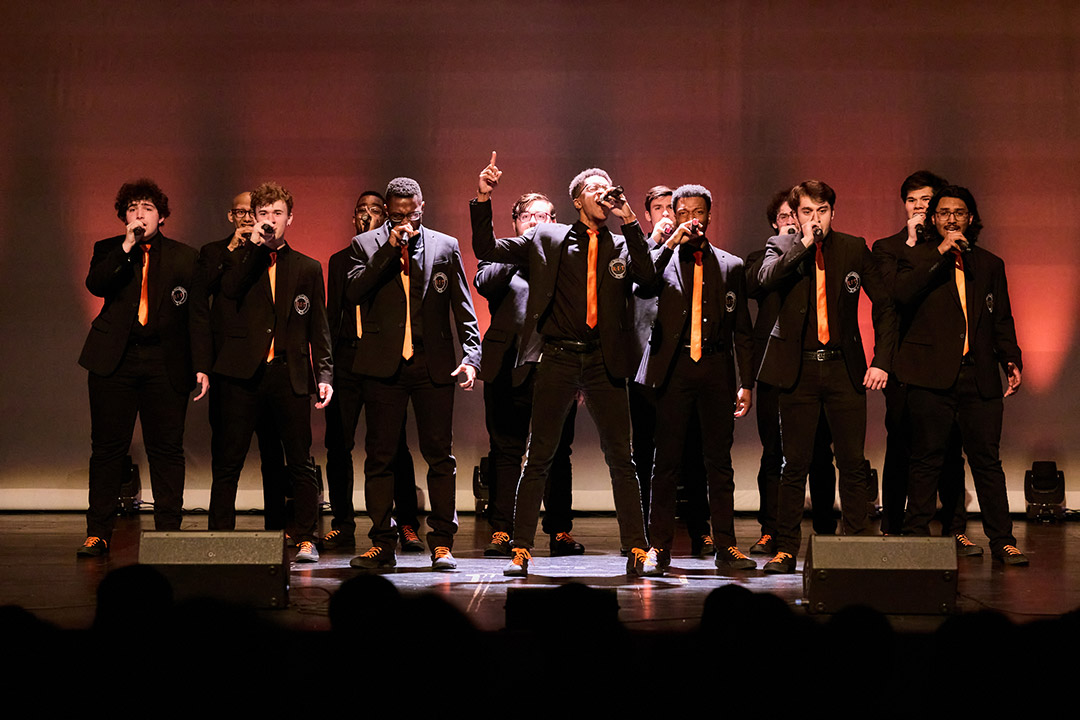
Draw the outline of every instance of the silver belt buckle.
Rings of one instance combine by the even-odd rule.
[[[815,352],[815,360],[818,362],[822,362],[826,361],[827,357],[826,356],[827,350],[819,350]]]

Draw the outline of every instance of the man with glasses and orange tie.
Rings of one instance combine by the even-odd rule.
[[[86,540],[76,553],[80,557],[99,557],[108,553],[136,417],[140,418],[154,499],[154,521],[156,530],[180,530],[185,474],[183,441],[188,394],[197,384],[191,356],[188,302],[197,260],[196,250],[164,236],[159,230],[170,213],[167,196],[152,180],[143,179],[121,186],[114,204],[118,219],[125,224],[125,234],[95,243],[86,283],[87,290],[105,301],[99,314],[95,317],[78,362],[88,370],[92,449],[89,471],[89,503]],[[202,375],[199,399],[207,390],[207,379]]]
[[[362,377],[362,388],[366,409],[365,499],[372,526],[369,536],[374,546],[351,561],[353,567],[372,570],[395,566],[398,535],[391,515],[394,495],[394,463],[399,451],[401,429],[410,399],[413,405],[420,451],[428,465],[427,484],[432,509],[426,520],[431,531],[426,535],[434,571],[452,571],[458,566],[451,552],[458,525],[455,502],[456,461],[452,453],[452,424],[456,377],[464,390],[472,390],[480,360],[480,337],[457,240],[422,225],[424,201],[418,182],[402,176],[391,181],[386,190],[387,223],[352,239],[353,265],[346,290],[347,301],[360,307],[361,327],[352,371]],[[457,363],[450,319],[454,324],[463,358]]]
[[[352,453],[357,425],[364,405],[362,378],[352,372],[360,336],[362,321],[358,308],[345,297],[349,270],[352,266],[352,242],[348,246],[332,255],[328,261],[327,312],[334,357],[335,376],[334,395],[326,415],[325,445],[327,450],[326,479],[333,516],[330,531],[322,538],[322,548],[326,550],[355,548],[354,472]],[[424,546],[417,533],[419,526],[414,464],[406,440],[406,432],[403,418],[398,453],[394,462],[394,513],[403,552],[422,553]],[[386,220],[385,200],[380,192],[368,190],[361,193],[356,202],[353,219],[356,236],[380,227]]]
[[[908,409],[911,419],[911,453],[907,508],[902,532],[912,535],[928,535],[939,482],[954,423],[959,424],[962,446],[968,461],[993,557],[1007,565],[1027,566],[1028,558],[1017,548],[1009,513],[1006,482],[999,455],[1003,415],[1003,398],[1015,394],[1021,386],[1022,355],[1017,343],[1003,260],[976,244],[982,225],[974,197],[966,187],[946,186],[936,193],[926,209],[925,240],[907,248],[898,263],[894,295],[902,310],[911,314],[910,325],[898,349],[894,367],[897,379],[908,385]],[[1002,392],[1001,371],[1005,373],[1008,387]]]
[[[683,473],[684,449],[692,415],[701,424],[702,446],[716,550],[715,566],[722,570],[756,569],[756,563],[738,550],[734,529],[734,478],[731,456],[735,418],[742,417],[750,410],[753,383],[751,322],[747,303],[746,280],[742,260],[713,246],[705,236],[711,216],[711,192],[699,185],[683,185],[674,191],[672,199],[677,225],[656,255],[657,283],[642,289],[658,296],[657,312],[651,336],[636,377],[639,383],[656,389],[656,453],[651,482],[649,536],[653,545],[645,562],[644,575],[661,575],[669,568],[675,532],[676,485]]]
[[[869,533],[868,498],[864,450],[866,418],[866,389],[884,388],[897,332],[894,311],[865,240],[832,230],[836,192],[824,182],[809,180],[793,187],[788,204],[796,211],[801,233],[777,235],[769,240],[759,277],[762,290],[780,292],[781,302],[778,318],[768,341],[757,379],[780,388],[780,410],[784,461],[779,492],[777,518],[777,553],[764,567],[765,572],[794,573],[800,544],[807,474],[812,460],[818,422],[823,408],[833,435],[844,535]],[[860,288],[874,301],[875,358],[868,369],[858,323]]]
[[[479,177],[477,198],[470,202],[473,250],[479,259],[528,266],[530,289],[523,330],[519,341],[517,364],[538,362],[527,460],[518,487],[514,519],[514,556],[503,572],[506,576],[527,577],[543,491],[569,411],[581,392],[597,427],[611,479],[622,546],[628,550],[627,573],[641,575],[648,552],[640,493],[631,455],[630,426],[626,380],[634,371],[633,309],[629,301],[634,281],[650,285],[656,276],[646,240],[630,205],[605,171],[594,167],[580,172],[570,183],[569,194],[579,215],[573,225],[543,223],[516,238],[494,239],[490,197],[501,177],[494,153]],[[622,220],[623,235],[612,234],[605,225],[611,214]]]

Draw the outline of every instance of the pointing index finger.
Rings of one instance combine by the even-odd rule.
[[[493,167],[496,165],[497,154],[496,151],[492,151],[491,158],[489,165]]]

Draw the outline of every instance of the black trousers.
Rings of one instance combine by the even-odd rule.
[[[235,501],[239,477],[243,468],[255,428],[262,417],[270,420],[279,436],[292,483],[294,499],[292,516],[287,527],[289,534],[298,541],[316,541],[319,487],[311,454],[310,395],[294,393],[285,359],[278,359],[271,363],[263,364],[252,378],[243,380],[221,376],[217,378],[221,392],[221,416],[222,426],[220,450],[212,459],[213,474],[209,514],[209,530],[233,530],[235,526]]]
[[[453,383],[435,384],[430,380],[424,354],[419,352],[409,361],[402,361],[396,373],[389,378],[362,377],[362,391],[366,407],[365,501],[373,525],[368,534],[374,545],[390,550],[397,546],[397,531],[392,512],[394,502],[395,464],[400,454],[401,429],[411,400],[417,425],[419,449],[428,466],[427,483],[431,507],[427,522],[430,529],[426,539],[431,551],[440,546],[451,548],[458,525],[455,502],[456,480],[456,460],[452,453],[452,425],[455,387]]]
[[[526,452],[532,413],[535,372],[531,372],[526,380],[515,387],[511,381],[513,358],[508,352],[508,359],[494,381],[484,384],[485,418],[490,442],[489,460],[490,522],[494,532],[513,533],[513,518],[517,487],[521,476],[522,460]],[[567,417],[544,492],[545,512],[542,525],[544,533],[553,534],[572,531],[572,469],[571,458],[577,407],[575,403]]]
[[[781,430],[784,461],[778,499],[777,528],[777,550],[796,555],[801,544],[801,523],[805,501],[806,481],[813,454],[817,428],[823,410],[828,423],[832,430],[836,464],[839,472],[839,485],[843,530],[846,535],[865,534],[869,532],[868,499],[864,451],[866,418],[866,397],[853,386],[843,358],[821,361],[803,359],[799,380],[793,390],[781,392],[780,401]]]
[[[763,535],[777,536],[777,507],[783,460],[780,421],[780,388],[759,381],[757,385],[756,415],[758,434],[763,448],[757,479],[759,498],[758,520]],[[836,532],[837,520],[834,508],[836,493],[836,477],[832,447],[832,434],[822,408],[818,423],[808,477],[813,527],[815,534],[832,535]]]
[[[354,469],[352,454],[359,417],[364,405],[362,377],[351,372],[356,349],[347,344],[339,344],[334,356],[334,393],[326,412],[325,446],[327,450],[327,486],[333,516],[331,528],[349,536],[355,534]],[[398,526],[408,526],[419,529],[415,471],[412,457],[407,445],[405,423],[403,417],[397,453],[393,463],[394,487],[393,514]]]
[[[514,519],[514,545],[528,549],[533,546],[542,496],[567,418],[580,392],[584,395],[586,406],[597,427],[601,445],[610,474],[622,546],[626,548],[647,548],[640,493],[631,455],[629,412],[625,380],[611,376],[606,369],[601,349],[583,353],[570,351],[546,344],[536,370],[532,425],[526,463],[518,486]]]
[[[264,529],[269,530],[283,530],[287,528],[289,501],[293,496],[292,482],[285,464],[284,451],[274,423],[269,415],[260,415],[256,422],[255,433],[259,450],[264,503]],[[221,402],[221,393],[218,377],[213,375],[208,395],[209,409],[209,421],[212,433],[211,442],[212,458],[219,455],[222,441]]]
[[[88,373],[88,386],[91,415],[91,437],[92,453],[89,466],[89,505],[87,515],[87,535],[110,541],[121,487],[123,483],[136,417],[140,419],[154,501],[155,528],[159,530],[179,530],[181,525],[185,470],[183,443],[188,393],[176,391],[168,379],[162,347],[133,345],[128,347],[116,371],[108,377]]]
[[[676,488],[683,470],[686,445],[691,424],[696,420],[700,428],[699,436],[709,438],[698,449],[704,464],[708,485],[708,501],[711,513],[714,541],[718,549],[736,545],[734,530],[734,476],[731,459],[734,425],[734,366],[729,352],[704,355],[697,363],[691,360],[688,349],[677,354],[669,381],[656,393],[656,454],[651,485],[649,536],[653,546],[670,550],[674,541]]]
[[[891,376],[885,389],[887,442],[882,475],[882,532],[897,534],[903,529],[905,505],[907,499],[911,446],[912,421],[908,407],[908,387]],[[938,494],[941,504],[939,516],[943,537],[966,532],[966,501],[964,488],[965,474],[959,426],[955,421],[949,436],[938,486]]]
[[[935,500],[954,424],[959,425],[962,446],[971,470],[975,490],[979,501],[984,529],[992,549],[999,550],[1005,545],[1016,545],[1009,513],[1005,476],[1000,461],[999,450],[1003,416],[1003,398],[986,399],[980,396],[975,379],[974,366],[964,365],[951,389],[937,390],[908,385],[908,404],[912,425],[910,474],[908,484],[908,500],[903,529],[905,534],[927,535],[936,504]]]
[[[650,521],[651,482],[656,448],[657,413],[655,389],[630,380],[628,389],[632,434],[633,457],[637,474],[646,524]],[[685,502],[682,509],[682,516],[686,522],[688,534],[692,540],[710,534],[709,518],[710,513],[706,482],[706,473],[703,459],[701,426],[696,416],[691,416],[688,427],[680,477]]]

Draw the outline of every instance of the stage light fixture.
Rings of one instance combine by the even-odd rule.
[[[1065,487],[1063,471],[1059,471],[1055,461],[1035,461],[1025,475],[1025,483],[1026,515],[1029,520],[1037,519],[1046,522],[1063,519],[1065,511]]]

